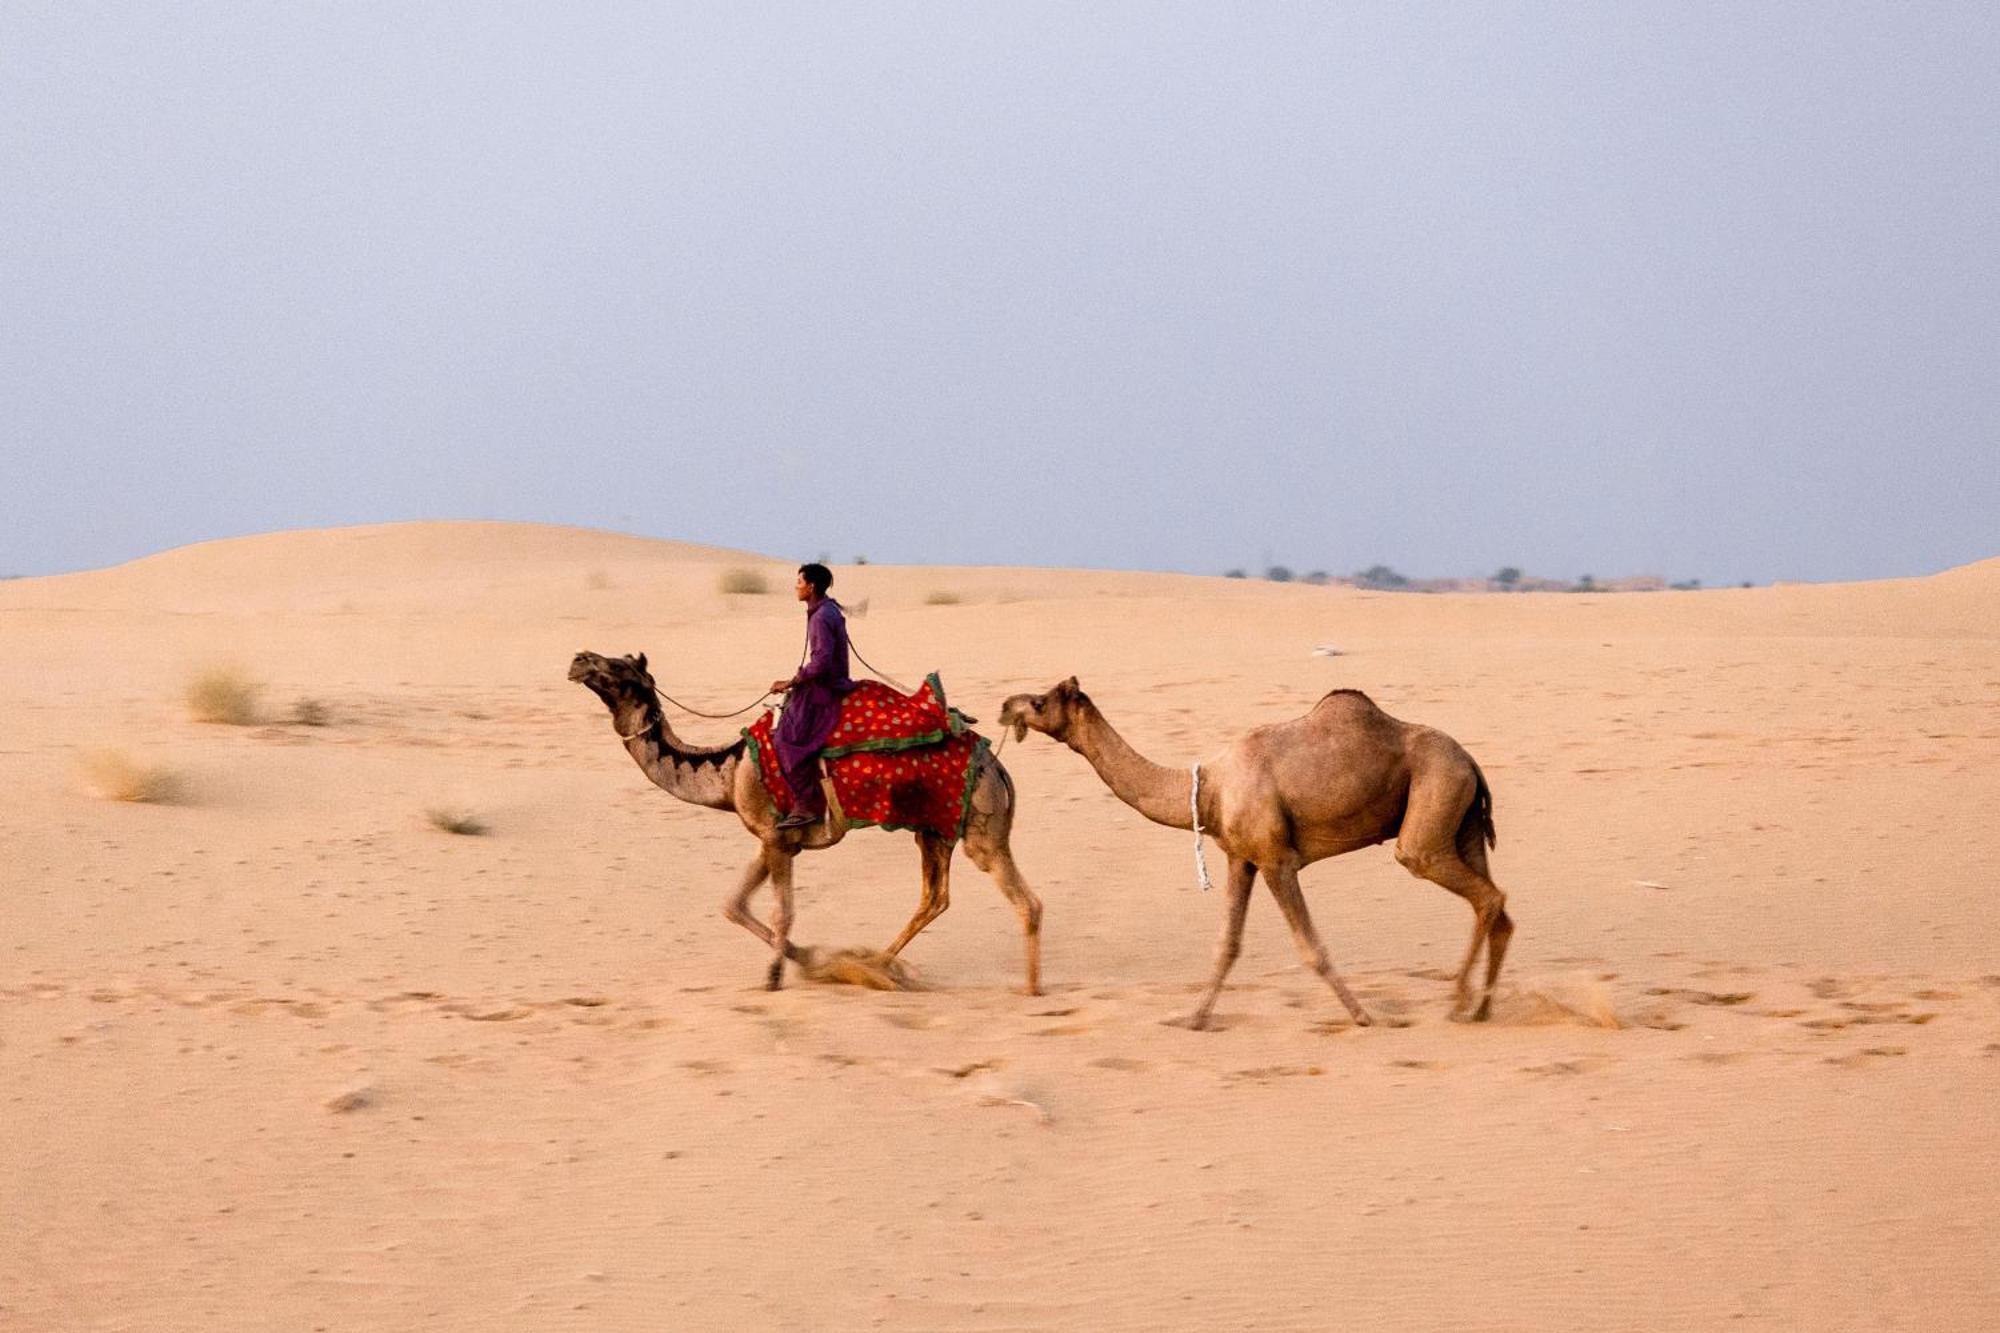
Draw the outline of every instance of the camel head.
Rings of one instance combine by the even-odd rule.
[[[1089,703],[1088,696],[1081,691],[1076,677],[1071,676],[1039,695],[1017,694],[1006,699],[1001,706],[1000,719],[1003,728],[1011,727],[1016,740],[1024,739],[1026,732],[1031,729],[1064,741],[1079,708]]]
[[[645,653],[612,659],[586,650],[575,655],[568,671],[568,679],[585,685],[609,707],[616,710],[621,703],[648,705],[656,698],[656,685],[648,670]]]

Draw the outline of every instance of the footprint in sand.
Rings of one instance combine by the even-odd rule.
[[[1276,1065],[1228,1071],[1223,1075],[1225,1083],[1237,1083],[1250,1082],[1265,1084],[1280,1078],[1320,1076],[1325,1072],[1319,1065]]]
[[[470,1003],[456,1003],[441,1006],[441,1012],[457,1015],[474,1022],[510,1022],[529,1017],[532,1010],[517,1006],[482,1006]]]
[[[1846,1055],[1826,1058],[1826,1063],[1845,1068],[1857,1068],[1865,1065],[1873,1059],[1900,1056],[1907,1054],[1907,1049],[1902,1047],[1871,1047]]]
[[[274,1008],[288,1012],[297,1017],[310,1018],[324,1018],[327,1012],[324,1006],[308,1001],[300,1001],[278,998],[259,998],[244,1001],[230,1006],[230,1012],[250,1016],[260,1015]]]
[[[1896,1012],[1864,1011],[1853,1013],[1849,1016],[1812,1019],[1801,1022],[1800,1026],[1822,1035],[1858,1026],[1893,1024],[1926,1025],[1936,1018],[1935,1012],[1902,1013]]]
[[[1757,997],[1754,992],[1716,992],[1685,988],[1656,987],[1647,989],[1646,995],[1683,999],[1694,1004],[1730,1007],[1744,1004]]]

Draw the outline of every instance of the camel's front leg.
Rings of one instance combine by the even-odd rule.
[[[1300,887],[1296,868],[1289,864],[1276,867],[1264,867],[1266,882],[1291,928],[1299,952],[1304,962],[1326,980],[1348,1011],[1356,1026],[1370,1026],[1372,1020],[1337,973],[1312,924]]]
[[[789,855],[766,848],[746,867],[734,896],[725,902],[722,912],[725,918],[751,932],[768,946],[776,947],[777,940],[772,930],[748,912],[748,902],[757,889],[771,876],[773,859],[783,859],[789,868]],[[784,952],[795,960],[800,954],[787,940]]]
[[[794,915],[793,879],[792,875],[794,856],[782,852],[775,859],[770,871],[770,878],[776,901],[771,922],[772,941],[774,950],[767,982],[767,990],[781,989],[785,959],[794,952],[788,939]]]
[[[884,951],[890,956],[896,956],[904,946],[949,907],[949,873],[953,844],[933,835],[919,832],[916,836],[921,855],[922,897],[916,912],[900,934]]]
[[[1225,925],[1218,947],[1210,985],[1195,1010],[1185,1021],[1185,1025],[1195,1030],[1202,1030],[1207,1026],[1214,1005],[1227,975],[1240,952],[1242,934],[1257,870],[1255,865],[1232,857],[1228,864]]]

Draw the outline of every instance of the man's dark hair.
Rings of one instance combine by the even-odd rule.
[[[829,569],[821,563],[813,562],[800,566],[798,572],[807,582],[818,596],[825,596],[830,588],[833,577]]]

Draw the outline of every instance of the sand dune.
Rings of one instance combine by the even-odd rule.
[[[1179,576],[1028,569],[838,568],[860,651],[905,680],[940,669],[955,701],[991,722],[999,698],[1076,673],[1135,746],[1177,765],[1345,685],[1461,739],[1492,780],[1500,838],[1493,865],[1520,926],[1493,1024],[1445,1021],[1469,912],[1373,848],[1307,870],[1307,896],[1335,959],[1382,1024],[1355,1031],[1260,897],[1214,1033],[1168,1027],[1206,973],[1220,905],[1193,882],[1190,840],[1119,805],[1075,754],[1035,736],[1004,751],[1022,798],[1015,850],[1046,906],[1045,996],[1019,996],[1019,930],[997,891],[960,858],[951,909],[908,949],[928,988],[903,994],[803,983],[764,993],[762,949],[716,911],[751,848],[731,817],[680,805],[645,783],[565,666],[575,650],[648,651],[664,688],[699,708],[734,709],[797,658],[800,624],[781,560],[570,528],[455,522],[277,534],[186,548],[109,570],[0,584],[0,1063],[0,1329],[1439,1329],[1990,1329],[1998,1320],[2000,941],[1992,906],[2000,838],[2000,561],[1885,583],[1615,595],[1405,596]],[[885,944],[917,901],[910,839],[865,830],[802,866],[797,938],[824,947]],[[254,726],[194,723],[180,697],[192,673],[222,662],[263,688]],[[106,800],[79,765],[108,753],[171,782],[166,800]],[[425,817],[442,805],[479,815],[487,834],[454,838]],[[770,569],[774,595],[725,594],[722,571]],[[692,739],[724,740],[734,724],[685,720]],[[306,698],[327,725],[289,722]]]

